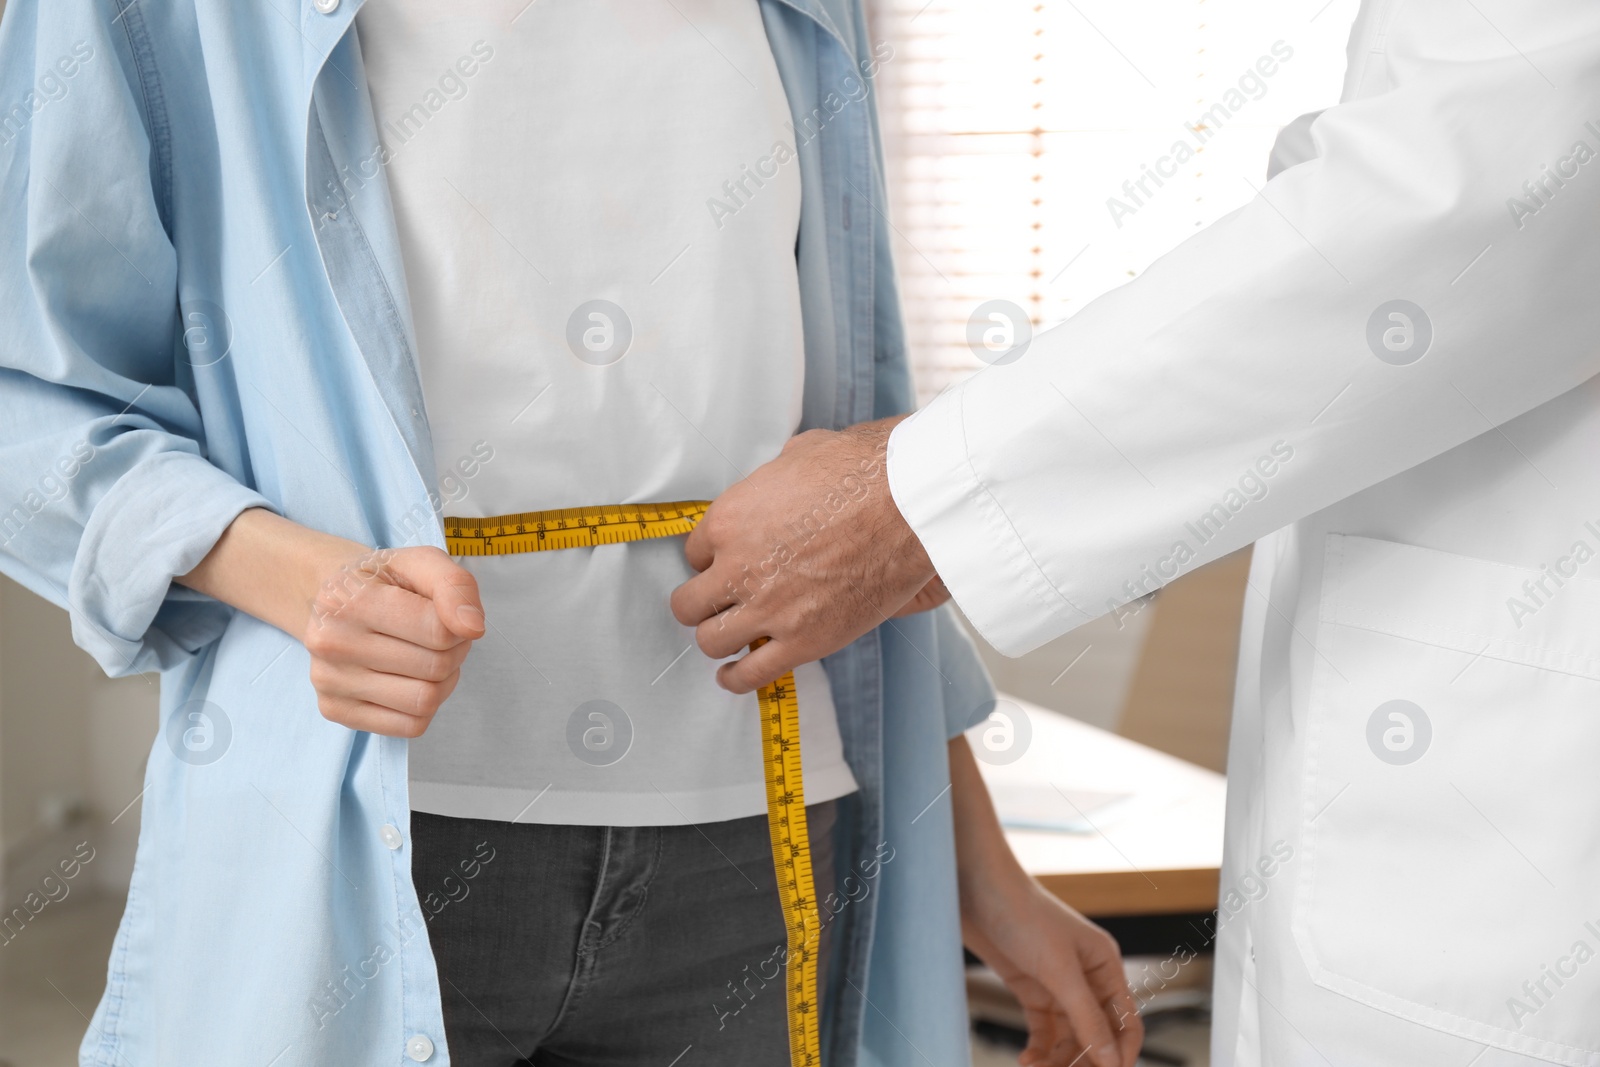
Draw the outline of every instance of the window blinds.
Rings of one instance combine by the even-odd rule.
[[[1276,132],[1296,115],[1328,106],[1338,98],[1356,0],[1048,0],[1038,3],[983,3],[976,0],[868,0],[874,44],[893,50],[875,77],[885,137],[896,260],[921,401],[1003,353],[1013,325],[1038,333],[1132,276],[1184,237],[1247,201],[1264,182],[1267,155]],[[1028,324],[1005,322],[1010,307]]]

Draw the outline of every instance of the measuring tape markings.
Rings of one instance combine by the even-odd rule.
[[[791,1067],[820,1067],[817,956],[821,929],[805,807],[798,702],[793,671],[758,690],[768,824],[774,869],[786,932],[787,951],[785,984]],[[687,534],[707,512],[709,501],[675,502],[557,509],[479,518],[444,517],[447,550],[453,556],[494,556],[624,543]],[[763,637],[750,645],[752,650],[767,642]]]

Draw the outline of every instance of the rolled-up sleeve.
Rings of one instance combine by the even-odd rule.
[[[172,582],[200,562],[234,518],[249,507],[272,507],[262,495],[210,462],[180,328],[177,256],[166,226],[167,127],[157,73],[142,65],[137,25],[106,5],[80,0],[12,0],[0,29],[0,470],[0,571],[70,612],[75,640],[112,676],[166,668],[220,636],[232,609]]]

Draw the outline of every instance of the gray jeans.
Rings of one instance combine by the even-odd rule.
[[[764,815],[696,826],[592,827],[459,819],[417,812],[412,815],[413,872],[440,975],[446,1034],[453,1067],[745,1067],[788,1063],[783,965],[785,936]],[[833,884],[832,840],[837,801],[807,807],[818,889],[824,898]],[[819,983],[828,970],[830,928],[825,924],[819,954]]]

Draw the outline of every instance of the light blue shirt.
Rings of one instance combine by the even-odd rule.
[[[138,857],[103,996],[81,1048],[81,1063],[110,1067],[448,1064],[437,982],[421,907],[437,889],[411,883],[406,741],[351,731],[320,717],[302,644],[272,627],[171,582],[196,565],[239,511],[264,506],[311,527],[374,545],[442,544],[433,464],[395,229],[353,19],[360,0],[11,0],[0,28],[0,569],[70,611],[75,638],[111,675],[160,670],[163,730],[148,759]],[[966,1034],[945,740],[984,714],[992,692],[970,645],[945,610],[889,623],[827,660],[847,759],[862,789],[841,825],[832,1008],[824,1041],[829,1065],[965,1065]],[[837,427],[909,409],[912,397],[888,245],[878,136],[868,77],[893,51],[871,43],[854,0],[759,0],[793,115],[804,192],[798,251],[806,342],[804,427]]]

